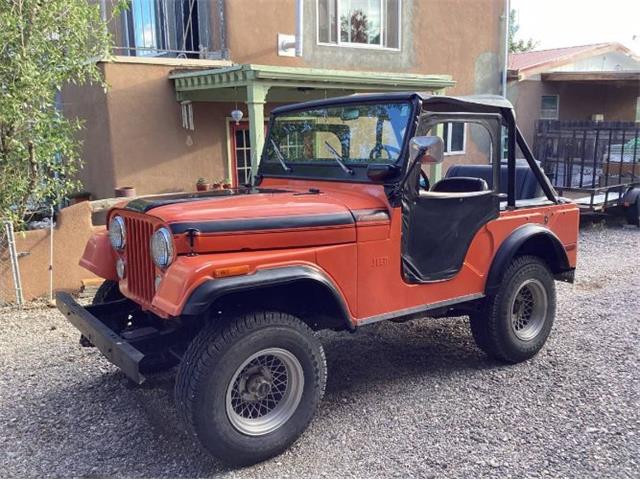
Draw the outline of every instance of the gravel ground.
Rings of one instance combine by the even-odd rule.
[[[515,366],[503,366],[488,360],[473,344],[466,318],[414,321],[404,324],[384,323],[361,329],[357,334],[322,334],[329,367],[328,391],[310,428],[288,452],[263,464],[240,470],[229,470],[204,454],[179,425],[172,398],[173,377],[170,373],[136,388],[94,350],[79,347],[77,333],[56,310],[43,308],[21,311],[0,310],[0,476],[15,477],[403,477],[640,477],[640,311],[640,229],[595,225],[586,227],[581,234],[579,275],[576,285],[559,285],[558,319],[547,345],[534,360]]]

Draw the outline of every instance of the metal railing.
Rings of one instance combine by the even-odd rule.
[[[536,123],[536,131],[534,143],[534,152],[555,187],[567,190],[579,190],[600,189],[640,182],[640,122],[607,122],[540,120]]]
[[[3,306],[15,304],[21,307],[24,303],[21,278],[18,260],[18,253],[16,248],[15,235],[13,228],[13,224],[7,220],[2,220],[0,228],[0,306]],[[9,270],[14,284],[11,284],[7,281]]]
[[[225,42],[224,17],[224,2],[220,0],[131,0],[128,8],[110,20],[110,27],[115,43],[113,53],[117,55],[149,57],[209,59],[228,59],[228,54]],[[113,6],[114,0],[102,0],[100,4],[106,19]]]

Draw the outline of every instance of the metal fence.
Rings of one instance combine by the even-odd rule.
[[[0,222],[0,306],[15,305],[22,306],[24,302],[21,279],[18,261],[18,253],[16,249],[15,237],[12,222],[4,220]]]
[[[547,174],[556,188],[567,190],[599,189],[640,182],[640,123],[630,122],[559,121],[552,120],[539,120],[536,125],[536,132],[534,142],[534,153],[541,162]]]

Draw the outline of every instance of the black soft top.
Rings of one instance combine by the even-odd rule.
[[[389,92],[387,93],[373,93],[361,94],[310,101],[282,106],[275,108],[272,113],[277,114],[285,112],[303,110],[311,108],[339,104],[388,101],[409,101],[418,99],[422,101],[423,109],[431,107],[440,109],[446,106],[458,108],[462,108],[466,111],[496,113],[501,110],[513,110],[512,104],[504,97],[497,95],[444,96],[415,92]]]

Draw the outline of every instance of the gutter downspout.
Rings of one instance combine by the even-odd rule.
[[[296,24],[295,41],[282,42],[280,46],[280,50],[288,50],[295,47],[295,57],[302,57],[303,51],[303,18],[304,0],[296,0]]]

